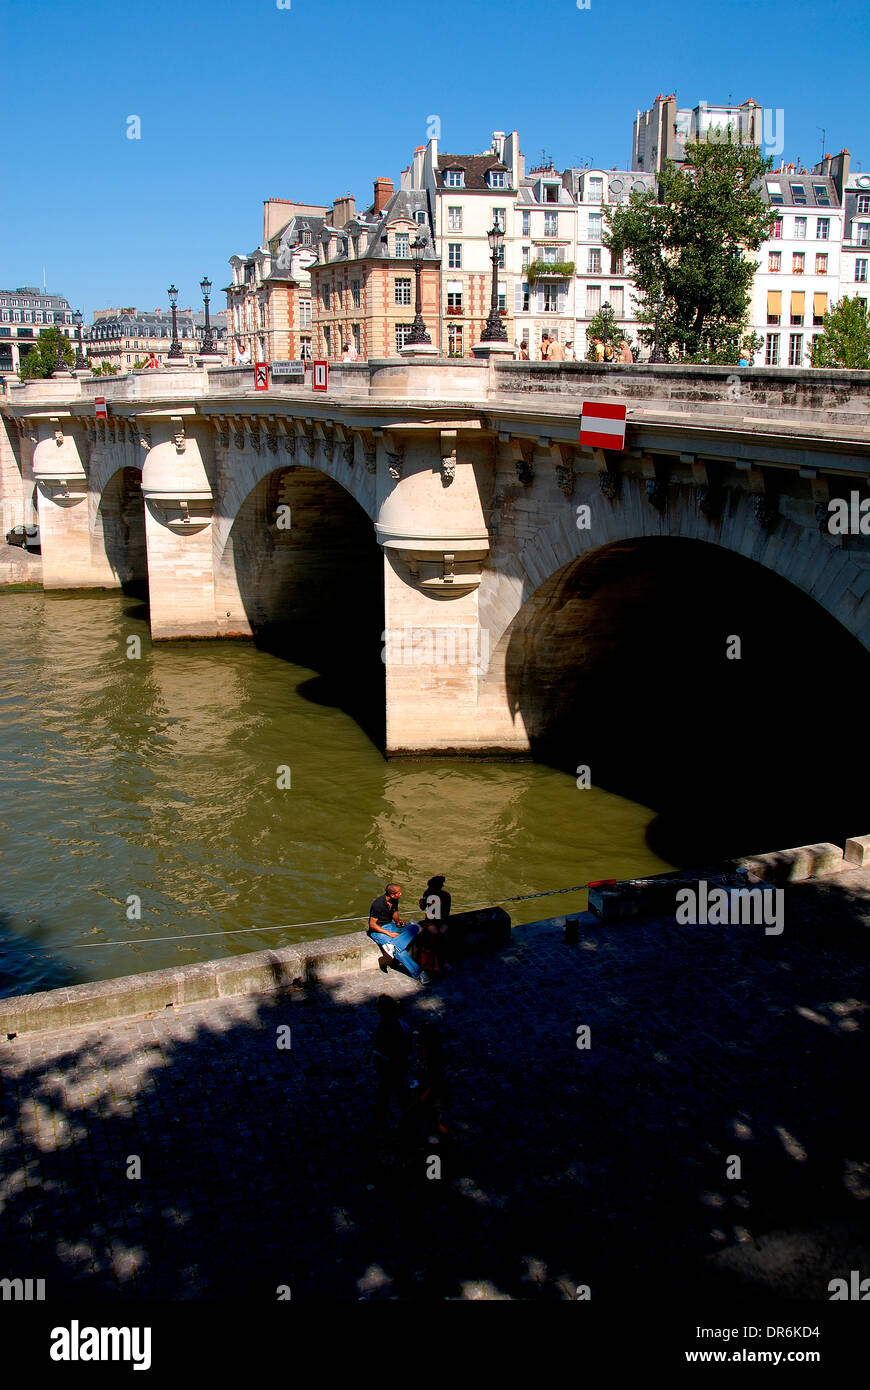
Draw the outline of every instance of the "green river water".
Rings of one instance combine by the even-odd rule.
[[[7,995],[240,953],[358,929],[363,922],[322,923],[331,918],[362,917],[387,880],[397,878],[412,909],[430,874],[446,873],[456,909],[598,878],[646,875],[669,867],[645,846],[649,809],[595,788],[579,791],[572,776],[529,762],[426,758],[387,760],[317,674],[245,642],[150,643],[145,605],[119,593],[46,596],[37,591],[0,594],[0,849],[3,863],[0,899],[0,994]],[[515,923],[586,907],[581,893],[510,906]],[[141,637],[141,659],[129,659],[127,638]],[[290,767],[290,789],[276,785],[281,765]],[[133,895],[141,902],[141,918],[128,916]]]

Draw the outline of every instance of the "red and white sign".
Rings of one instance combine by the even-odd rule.
[[[256,362],[254,365],[254,384],[256,390],[268,390],[268,365],[263,362]]]
[[[328,388],[328,362],[324,360],[320,361],[316,360],[312,363],[313,372],[312,379],[312,388],[315,390],[326,391]]]
[[[95,396],[94,400],[95,406],[95,417],[98,419],[107,419],[107,407],[105,397],[99,396]]]
[[[580,428],[579,441],[581,446],[621,451],[625,448],[626,406],[609,403],[584,402],[580,419]]]

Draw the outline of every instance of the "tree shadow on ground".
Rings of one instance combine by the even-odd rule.
[[[586,1283],[595,1297],[676,1299],[749,1293],[771,1299],[826,1299],[829,1279],[848,1275],[848,1259],[867,1258],[870,1199],[870,1117],[863,1102],[869,1054],[864,922],[848,905],[845,888],[791,890],[784,935],[767,937],[759,928],[678,927],[672,922],[584,928],[575,947],[551,924],[520,929],[504,950],[469,962],[430,992],[419,991],[398,974],[351,977],[323,984],[310,994],[232,1001],[180,1011],[175,1017],[2,1044],[2,1210],[7,1275],[46,1278],[49,1298],[71,1293],[129,1297],[275,1299],[281,1285],[297,1300],[506,1298],[562,1301]],[[371,1130],[374,1083],[368,1060],[380,989],[396,995],[409,1024],[439,1018],[448,1054],[450,1140],[439,1143]],[[591,1049],[576,1047],[581,1024],[591,1027]],[[126,1176],[134,1156],[141,1158],[141,1180]],[[291,1048],[276,1046],[283,1027],[291,1028]],[[727,1176],[732,1157],[740,1158],[740,1177]]]

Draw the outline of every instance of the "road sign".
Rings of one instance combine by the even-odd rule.
[[[263,362],[256,362],[254,365],[254,384],[256,390],[268,390],[268,365]]]
[[[304,378],[305,362],[301,359],[297,360],[275,361],[271,362],[271,368],[273,379],[277,377]]]
[[[94,400],[95,406],[95,417],[98,419],[107,419],[107,407],[105,397],[101,396],[95,396]]]
[[[580,427],[579,442],[583,447],[623,451],[625,446],[626,406],[609,403],[584,402],[580,418]]]
[[[326,391],[328,388],[328,362],[314,360],[313,365],[312,386],[314,390]]]

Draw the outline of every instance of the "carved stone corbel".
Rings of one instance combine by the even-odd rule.
[[[229,422],[226,417],[220,417],[217,423],[217,439],[219,447],[224,451],[228,450],[230,439],[230,427]]]
[[[171,424],[173,428],[173,440],[177,454],[184,454],[186,447],[186,438],[183,417],[177,416],[171,416]]]
[[[440,437],[441,466],[442,486],[447,487],[454,481],[456,471],[458,435],[456,431],[442,431]]]
[[[668,496],[668,482],[657,477],[645,479],[645,488],[649,502],[658,512],[664,512],[667,506]]]
[[[239,451],[244,450],[246,442],[246,434],[243,421],[235,417],[231,417],[234,447]]]
[[[315,451],[316,441],[313,426],[311,422],[299,421],[299,433],[302,440],[304,450],[308,457],[313,460]]]
[[[353,468],[355,459],[355,447],[352,433],[343,443],[342,448],[344,460],[348,467]]]
[[[404,444],[400,441],[391,442],[387,449],[388,468],[389,476],[394,480],[399,480],[403,477],[404,459]]]
[[[779,519],[778,507],[776,498],[765,492],[754,495],[753,503],[755,518],[760,527],[769,533],[775,529]]]
[[[575,480],[572,449],[563,443],[551,443],[550,450],[555,466],[555,472],[557,485],[564,495],[571,496],[574,490]]]
[[[618,485],[619,475],[606,468],[599,470],[597,475],[599,487],[602,494],[609,501],[613,501],[616,497],[619,489]]]
[[[64,436],[62,426],[59,418],[55,417],[50,417],[50,423],[54,440],[57,447],[62,447],[64,442]]]
[[[314,427],[315,436],[319,439],[322,445],[324,455],[331,464],[334,460],[335,444],[335,430],[329,423],[317,422]]]
[[[278,448],[278,424],[274,417],[269,416],[266,421],[266,443],[268,451],[273,454],[277,454]]]
[[[532,483],[534,476],[534,464],[535,446],[533,440],[513,437],[510,441],[517,478],[522,485],[527,486]]]
[[[284,450],[293,458],[295,458],[296,452],[296,435],[294,427],[294,421],[291,419],[284,423],[282,439]]]

